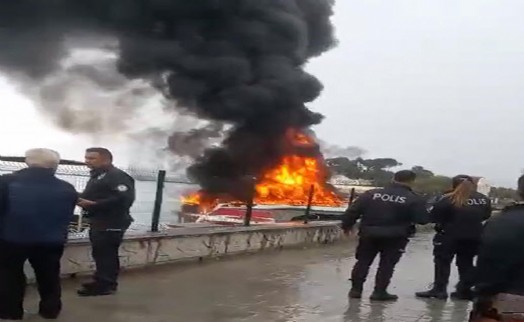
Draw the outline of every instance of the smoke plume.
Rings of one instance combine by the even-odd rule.
[[[144,108],[153,97],[157,97],[157,91],[148,84],[142,81],[129,81],[116,71],[115,64],[115,58],[109,57],[100,61],[96,61],[91,64],[74,61],[69,64],[63,64],[60,69],[39,82],[38,85],[26,88],[26,92],[32,88],[31,96],[37,102],[39,107],[61,128],[71,132],[80,133],[109,134],[127,131],[133,118],[138,110]]]
[[[61,63],[71,52],[71,43],[94,44],[99,40],[115,39],[117,46],[117,66],[119,73],[129,80],[146,80],[173,102],[172,106],[210,122],[208,126],[180,136],[176,129],[169,142],[170,150],[190,156],[200,154],[187,173],[205,189],[217,192],[226,192],[233,186],[241,182],[243,177],[256,175],[275,164],[286,151],[282,139],[289,128],[302,129],[321,122],[322,116],[309,110],[305,104],[317,98],[322,89],[321,83],[303,69],[308,59],[321,54],[335,45],[331,20],[333,0],[56,0],[51,1],[31,0],[2,0],[0,4],[0,69],[12,75],[19,74],[36,82],[45,81],[57,71],[64,70]],[[68,104],[61,104],[68,81],[64,80],[45,86],[42,106],[60,116],[65,128],[79,111],[68,111]],[[80,75],[106,90],[119,88],[122,78],[106,78],[107,73],[90,65],[68,69],[68,75]],[[227,136],[220,146],[202,152],[198,147],[203,138],[220,137],[223,129],[222,124],[228,124]],[[121,104],[116,112],[123,119],[133,112],[133,99]],[[81,119],[89,120],[87,114],[93,106],[82,106],[81,111],[89,111]],[[95,126],[87,121],[86,126]]]

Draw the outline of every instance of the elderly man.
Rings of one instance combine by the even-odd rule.
[[[60,261],[67,238],[68,226],[71,220],[78,197],[76,190],[72,185],[55,177],[55,172],[60,160],[59,153],[46,149],[34,149],[26,152],[26,161],[28,168],[0,177],[0,319],[21,320],[24,312],[23,305],[26,283],[26,277],[24,273],[24,264],[28,260],[34,270],[40,296],[39,313],[45,319],[56,319],[61,311]]]

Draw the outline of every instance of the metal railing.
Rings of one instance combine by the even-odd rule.
[[[131,213],[136,222],[132,225],[138,228],[153,231],[159,231],[159,227],[162,223],[173,222],[177,222],[176,214],[180,207],[180,198],[183,193],[197,189],[196,185],[192,184],[185,176],[174,174],[170,174],[163,170],[129,168],[124,170],[135,179],[135,183],[137,192],[137,197],[133,206],[131,209]],[[89,169],[79,161],[78,164],[60,164],[56,173],[57,177],[72,184],[78,192],[83,191],[89,179]],[[5,174],[14,172],[25,168],[26,166],[21,157],[19,162],[15,157],[0,157],[0,174]],[[82,219],[81,209],[76,207],[74,218],[70,225],[70,233],[77,236],[86,231],[89,225]]]
[[[178,216],[181,209],[181,198],[184,193],[195,191],[199,188],[184,175],[170,174],[163,170],[129,168],[124,170],[135,179],[135,185],[137,198],[131,210],[131,214],[135,220],[134,226],[138,229],[159,232],[161,224],[172,224],[180,222]],[[79,192],[83,191],[89,179],[89,169],[80,162],[69,161],[69,164],[61,164],[57,170],[57,177],[71,183]],[[75,216],[70,226],[70,233],[79,235],[87,230],[88,225],[82,218],[81,209],[77,207],[75,211]],[[0,174],[9,173],[20,170],[26,167],[25,163],[6,159],[0,156]],[[248,227],[251,223],[251,217],[253,205],[254,189],[246,201],[246,213],[243,224]],[[310,215],[311,201],[315,192],[312,186],[308,198],[308,203],[303,218],[304,223],[308,223],[314,216]],[[352,201],[355,194],[355,189],[351,189],[350,200]],[[256,182],[252,181],[253,188]]]

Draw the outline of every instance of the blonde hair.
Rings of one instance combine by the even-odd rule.
[[[451,203],[456,207],[462,207],[466,205],[469,199],[476,190],[476,186],[471,180],[464,179],[454,190],[445,195],[451,199]]]
[[[25,152],[25,163],[30,167],[46,168],[51,169],[56,169],[60,162],[60,157],[59,153],[55,151],[50,149],[40,148],[32,149]]]

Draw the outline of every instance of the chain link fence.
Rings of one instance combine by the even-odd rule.
[[[123,169],[135,179],[136,195],[136,200],[130,211],[135,221],[130,229],[134,230],[146,231],[150,229],[151,225],[157,189],[157,177],[159,170],[130,168],[128,169]],[[162,202],[160,214],[160,224],[173,223],[178,222],[178,212],[181,207],[181,196],[185,193],[198,189],[197,185],[191,183],[187,178],[178,175],[167,174],[164,185]],[[89,169],[79,162],[70,161],[66,161],[67,164],[61,164],[58,168],[56,173],[57,177],[71,183],[76,189],[79,192],[83,191],[89,179]],[[19,159],[0,157],[0,174],[5,174],[20,170],[26,167],[23,158],[17,158]],[[71,234],[77,237],[81,237],[85,236],[85,231],[88,226],[82,219],[80,208],[76,207],[74,219],[70,227]]]

